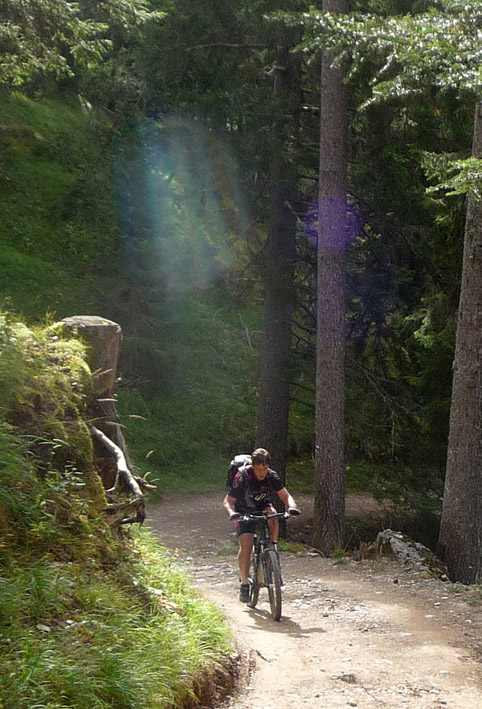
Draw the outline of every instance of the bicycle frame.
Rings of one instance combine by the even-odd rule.
[[[254,523],[252,561],[251,559],[250,599],[247,606],[253,608],[257,605],[260,588],[266,587],[268,591],[271,613],[274,620],[279,620],[281,616],[281,573],[280,564],[276,541],[272,540],[270,534],[268,520],[275,518],[288,518],[289,514],[285,512],[268,515],[244,515],[243,521]]]

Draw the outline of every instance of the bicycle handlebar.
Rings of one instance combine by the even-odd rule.
[[[239,519],[239,521],[249,522],[253,521],[266,520],[276,518],[282,518],[287,519],[292,516],[296,516],[298,515],[293,515],[288,511],[272,514],[265,515],[267,514],[255,515],[248,514],[242,515]],[[298,511],[299,515],[302,513]]]

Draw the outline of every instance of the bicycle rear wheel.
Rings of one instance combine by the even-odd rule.
[[[260,591],[258,568],[260,562],[259,557],[256,557],[254,551],[251,558],[250,572],[251,576],[250,583],[250,599],[247,604],[249,608],[254,608],[257,604],[259,596],[259,589]]]
[[[277,555],[275,549],[266,549],[263,556],[265,575],[265,584],[268,588],[268,592],[271,612],[273,619],[277,621],[280,620],[282,605],[281,578],[281,571]]]

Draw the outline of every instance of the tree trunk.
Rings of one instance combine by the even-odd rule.
[[[293,215],[283,204],[283,195],[284,191],[281,187],[275,190],[278,204],[274,205],[268,238],[267,261],[265,272],[265,282],[263,332],[260,356],[260,385],[256,440],[256,445],[266,447],[271,455],[273,467],[285,483],[290,388],[288,367],[291,350],[293,302],[293,276],[295,223]]]
[[[115,405],[114,390],[119,352],[122,335],[120,326],[115,322],[96,316],[74,316],[65,318],[61,322],[62,327],[82,335],[89,344],[89,364],[91,369],[95,402],[91,408],[90,414],[91,422],[89,426],[94,443],[95,461],[109,504],[105,510],[109,526],[121,536],[123,525],[135,523],[142,524],[145,518],[144,494],[157,488],[133,473],[133,467],[129,459],[126,443],[119,423]],[[120,502],[112,493],[125,493]],[[91,425],[94,420],[96,425]]]
[[[313,546],[327,554],[343,546],[345,511],[344,414],[345,318],[346,177],[347,167],[347,103],[343,69],[331,67],[332,56],[328,51],[322,58],[321,82],[319,206],[317,305],[316,420],[315,484]],[[348,0],[324,0],[322,9],[345,14],[348,10]]]
[[[292,208],[295,202],[295,176],[285,152],[283,135],[286,128],[278,115],[273,123],[274,147],[270,180],[272,195],[266,257],[264,266],[265,284],[262,341],[260,351],[260,384],[256,438],[256,445],[267,448],[271,455],[273,466],[285,484],[290,396],[290,384],[289,363],[291,352],[294,297],[294,273],[296,218]],[[274,94],[290,98],[297,95],[299,88],[299,59],[289,52],[288,45],[297,43],[289,36],[283,38],[284,48],[280,55],[280,66],[274,69]],[[296,125],[296,116],[292,121]]]
[[[458,317],[446,474],[444,497],[438,552],[445,563],[450,580],[466,584],[480,583],[482,575],[482,200],[477,201],[470,196],[467,204],[461,289]],[[476,105],[474,126],[473,156],[482,159],[482,101]]]
[[[101,429],[122,451],[131,470],[132,468],[122,430],[119,424],[115,403],[114,392],[120,346],[122,337],[121,328],[118,324],[110,320],[97,316],[73,316],[62,319],[62,325],[67,329],[75,331],[84,336],[90,345],[89,362],[92,373],[93,386],[96,399],[95,421],[97,428]],[[114,465],[109,473],[107,465],[102,475],[104,487],[109,488],[113,486],[116,474]]]

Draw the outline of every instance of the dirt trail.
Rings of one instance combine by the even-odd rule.
[[[257,665],[241,693],[223,705],[223,709],[291,709],[296,706],[330,709],[334,707],[399,707],[471,709],[482,707],[482,688],[480,656],[482,645],[482,604],[468,604],[471,592],[434,579],[423,579],[419,572],[403,570],[398,563],[386,560],[338,563],[315,554],[281,553],[284,582],[282,619],[278,624],[271,619],[264,588],[257,609],[249,609],[238,601],[237,544],[232,525],[221,508],[222,493],[191,500],[173,498],[149,507],[149,523],[166,547],[178,550],[179,558],[202,594],[215,602],[223,609],[240,647],[250,652]],[[371,503],[365,497],[347,499],[351,514],[368,511]],[[306,522],[310,508],[310,499],[298,499]]]

